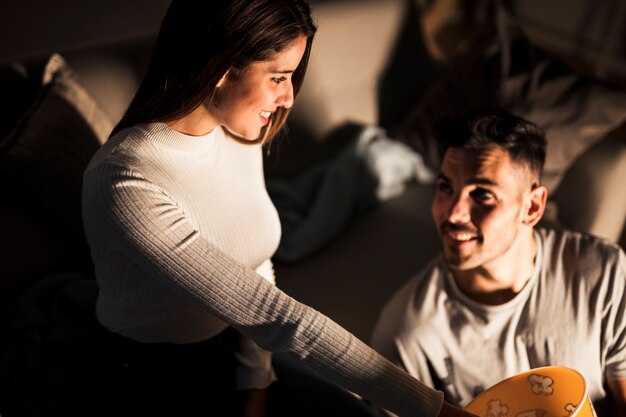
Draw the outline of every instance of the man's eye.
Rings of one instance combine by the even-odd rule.
[[[276,77],[272,78],[272,80],[275,84],[279,84],[286,80],[287,78],[283,76],[279,77]]]
[[[494,194],[491,191],[484,189],[479,188],[471,192],[471,195],[473,199],[479,202],[488,203],[495,200],[496,198]]]
[[[437,183],[437,190],[442,193],[447,194],[448,194],[452,193],[452,189],[450,185],[448,183],[441,181]]]

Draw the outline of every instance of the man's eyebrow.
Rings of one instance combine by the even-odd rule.
[[[474,177],[465,182],[468,184],[488,185],[491,186],[497,186],[499,185],[495,182],[489,179],[482,177]]]
[[[464,183],[469,184],[485,185],[492,186],[499,186],[498,184],[491,180],[487,178],[481,177],[474,177],[469,179]],[[446,182],[450,182],[450,180],[447,176],[442,173],[438,173],[437,180],[445,181]]]

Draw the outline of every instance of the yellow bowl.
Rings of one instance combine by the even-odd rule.
[[[530,370],[501,381],[479,395],[466,406],[466,410],[482,417],[597,417],[587,393],[586,383],[582,375],[574,369],[563,367],[549,366]]]

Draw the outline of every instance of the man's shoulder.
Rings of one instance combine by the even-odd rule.
[[[447,269],[442,254],[439,254],[429,261],[428,264],[415,274],[403,285],[396,291],[393,298],[400,297],[405,297],[410,295],[415,296],[416,291],[418,293],[424,292],[422,290],[438,283],[442,283],[447,273]]]
[[[544,262],[558,269],[576,269],[583,273],[601,269],[611,265],[615,265],[623,261],[624,251],[615,243],[606,239],[586,233],[566,229],[546,228],[538,228],[537,232],[540,236]]]
[[[381,317],[393,318],[390,320],[400,325],[401,321],[411,315],[412,319],[428,310],[428,300],[432,300],[428,293],[439,293],[444,285],[446,270],[442,256],[438,255],[429,262],[421,271],[414,275],[400,287],[396,291],[386,303],[381,313]]]
[[[557,247],[562,246],[567,249],[582,253],[597,251],[605,251],[609,253],[619,253],[623,251],[620,246],[614,242],[602,237],[596,236],[588,233],[561,228],[540,227],[536,229],[542,239],[543,244],[549,247]]]
[[[387,301],[380,312],[372,332],[371,342],[375,348],[385,352],[391,344],[401,344],[407,341],[415,341],[417,337],[425,337],[433,331],[434,323],[433,319],[436,309],[437,299],[446,296],[441,289],[445,284],[445,267],[441,254],[430,261],[421,271],[414,275],[399,288],[395,292]]]

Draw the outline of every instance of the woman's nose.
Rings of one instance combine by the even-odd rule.
[[[287,109],[292,107],[294,102],[293,86],[290,81],[285,91],[277,98],[277,104]]]

